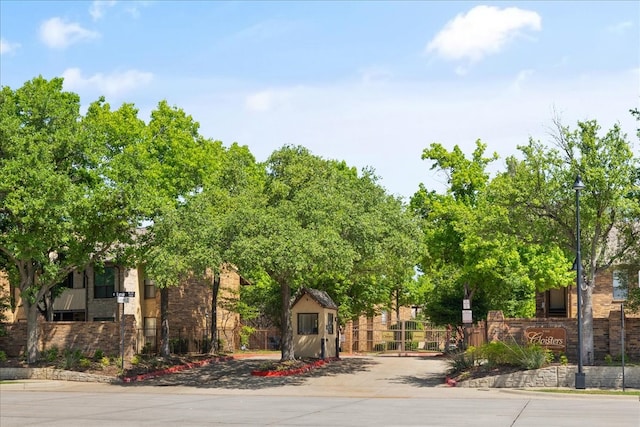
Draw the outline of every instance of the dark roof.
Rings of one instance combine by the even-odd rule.
[[[321,290],[303,287],[300,290],[294,300],[292,306],[293,306],[306,294],[310,296],[320,305],[324,308],[335,309],[337,310],[338,308],[336,304],[326,292]]]

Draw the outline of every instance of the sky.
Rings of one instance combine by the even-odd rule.
[[[83,109],[103,95],[115,109],[123,103],[134,103],[145,121],[161,100],[182,109],[200,123],[201,135],[225,143],[247,145],[259,162],[284,145],[302,145],[321,157],[342,160],[359,168],[373,168],[388,192],[408,200],[423,182],[426,188],[444,192],[446,176],[430,170],[431,162],[421,159],[422,151],[435,141],[451,151],[456,144],[469,156],[480,138],[487,146],[487,154],[497,152],[501,159],[492,165],[492,171],[504,170],[504,158],[520,154],[516,146],[527,144],[530,137],[551,146],[554,118],[573,128],[578,121],[596,119],[605,132],[618,122],[639,156],[637,123],[628,111],[640,106],[640,1],[507,2],[365,1],[244,1],[32,1],[0,0],[0,84],[16,89],[35,77],[64,77],[64,89],[80,94]]]

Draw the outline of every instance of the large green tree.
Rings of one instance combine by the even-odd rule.
[[[217,315],[216,311],[220,269],[227,261],[225,254],[234,236],[228,233],[227,223],[230,216],[242,208],[245,203],[253,203],[256,195],[260,196],[264,170],[255,160],[248,148],[233,144],[227,149],[222,148],[218,151],[218,142],[215,150],[208,152],[208,156],[215,155],[217,159],[206,171],[198,191],[182,197],[180,203],[165,208],[162,215],[157,216],[144,239],[149,243],[145,248],[144,256],[147,272],[166,293],[168,287],[184,283],[190,278],[201,280],[210,280],[213,293],[212,303],[211,330],[212,350],[217,350]],[[163,329],[162,354],[167,355],[169,351],[168,340],[168,319],[165,314],[162,323],[167,325]],[[168,298],[164,294],[161,313],[167,313]]]
[[[322,159],[301,147],[284,147],[272,154],[267,163],[267,178],[264,188],[264,204],[237,213],[234,232],[237,237],[231,247],[231,258],[245,271],[264,272],[270,281],[277,284],[280,294],[282,342],[282,360],[294,358],[291,319],[291,297],[300,286],[313,286],[326,290],[349,315],[364,309],[358,303],[380,303],[389,298],[389,284],[410,275],[415,261],[415,240],[405,236],[413,232],[417,236],[417,227],[399,201],[387,195],[375,181],[375,177],[366,171],[361,175],[343,162]],[[399,256],[395,260],[390,254]]]
[[[423,159],[432,161],[432,168],[446,174],[448,186],[444,195],[422,185],[411,201],[411,206],[423,219],[423,229],[424,251],[419,264],[422,275],[421,279],[426,289],[425,314],[436,324],[461,324],[462,299],[469,299],[472,303],[474,319],[484,318],[488,310],[502,310],[507,316],[530,317],[535,313],[535,292],[560,282],[567,284],[566,261],[561,251],[533,244],[525,245],[511,232],[507,209],[495,203],[495,198],[489,188],[492,183],[486,166],[498,159],[496,154],[485,157],[486,145],[478,140],[471,158],[467,158],[458,146],[448,152],[441,144],[435,143],[423,151]]]
[[[203,191],[205,184],[220,167],[224,150],[220,142],[206,139],[199,132],[199,123],[181,109],[162,100],[151,114],[151,120],[145,129],[139,142],[130,156],[139,166],[141,187],[146,190],[140,197],[139,202],[146,207],[148,227],[139,240],[137,261],[145,267],[145,273],[161,291],[161,355],[169,356],[169,287],[178,285],[191,275],[203,276],[204,265],[219,265],[220,259],[218,253],[206,246],[212,230],[204,214],[210,214],[211,210],[204,203]]]
[[[114,166],[131,140],[121,134],[117,139],[97,138],[92,113],[102,101],[94,102],[85,118],[80,115],[80,99],[76,94],[62,91],[62,79],[56,78],[49,81],[39,76],[15,90],[4,85],[0,93],[0,218],[0,250],[8,260],[20,291],[27,318],[27,362],[34,363],[38,355],[37,304],[70,272],[106,256],[117,257],[118,243],[131,242],[132,232],[140,218],[130,186],[121,177]],[[133,114],[131,107],[125,104],[119,111],[113,125],[120,126]]]
[[[630,143],[617,124],[603,134],[596,120],[579,122],[574,130],[557,122],[552,148],[532,139],[526,146],[521,146],[522,158],[510,157],[507,161],[507,171],[495,179],[500,182],[500,191],[495,200],[508,209],[513,232],[527,242],[537,242],[543,245],[554,245],[563,250],[567,259],[573,260],[576,252],[576,214],[574,181],[579,174],[585,186],[580,198],[581,248],[584,275],[581,279],[583,338],[582,358],[585,363],[592,364],[594,355],[592,295],[596,275],[612,266],[628,264],[640,253],[640,204],[635,196],[640,183],[638,173],[639,159],[633,155]]]

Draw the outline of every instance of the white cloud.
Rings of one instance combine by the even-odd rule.
[[[455,60],[468,60],[475,63],[488,55],[500,52],[508,42],[520,35],[523,30],[528,29],[537,31],[541,30],[541,18],[538,13],[513,7],[502,9],[492,6],[482,6],[475,7],[465,14],[460,14],[446,24],[444,28],[429,42],[426,49],[427,53],[434,52],[446,59]]]
[[[278,108],[285,104],[291,95],[291,90],[282,90],[268,89],[262,91],[247,95],[245,99],[245,109],[254,112],[267,112]]]
[[[258,160],[263,161],[276,149],[285,144],[299,144],[324,157],[344,160],[356,167],[372,166],[382,178],[382,184],[393,193],[408,197],[416,191],[421,181],[431,189],[442,190],[443,178],[430,171],[428,162],[421,160],[421,151],[433,142],[440,142],[449,150],[458,145],[467,155],[473,151],[476,139],[481,138],[488,146],[488,152],[498,151],[502,159],[518,153],[517,146],[526,144],[530,136],[549,144],[549,132],[555,112],[560,112],[563,123],[575,129],[577,120],[596,119],[605,131],[618,121],[639,152],[635,135],[636,123],[627,110],[637,104],[638,97],[637,82],[640,77],[638,70],[575,75],[562,79],[536,71],[524,70],[509,80],[483,82],[479,85],[467,80],[461,80],[401,83],[390,81],[377,85],[363,85],[359,79],[352,82],[330,85],[271,88],[262,92],[244,92],[238,87],[220,96],[224,84],[199,81],[194,90],[201,94],[197,97],[187,94],[183,85],[178,85],[171,98],[177,105],[181,105],[200,122],[203,135],[230,143],[234,141],[248,145]],[[501,159],[494,166],[496,170],[505,170]],[[252,99],[253,110],[246,108],[248,99]],[[218,93],[213,103],[211,93]]]
[[[127,2],[126,12],[130,14],[133,18],[138,18],[140,15],[140,7],[146,7],[150,6],[153,2],[154,1],[146,0],[140,0],[136,1],[131,1]]]
[[[511,85],[511,89],[516,92],[520,92],[523,90],[524,86],[523,86],[526,81],[534,74],[534,70],[529,69],[520,71]]]
[[[104,15],[106,9],[113,6],[118,2],[115,0],[96,0],[92,2],[90,9],[89,7],[89,12],[92,17],[94,21],[101,19]]]
[[[389,81],[389,80],[393,75],[391,71],[388,68],[379,66],[371,66],[359,70],[361,77],[361,82],[364,84],[372,84]]]
[[[85,29],[76,23],[66,23],[61,18],[55,17],[42,23],[40,27],[40,39],[48,46],[52,48],[64,48],[74,43],[81,41],[93,39],[99,36],[99,33]]]
[[[17,43],[12,43],[7,40],[3,38],[0,38],[0,55],[9,54],[15,52],[15,50],[19,48],[21,44]]]
[[[624,21],[610,26],[606,29],[608,32],[613,33],[618,35],[622,35],[624,33],[634,25],[631,21]]]
[[[136,70],[130,70],[108,74],[97,73],[91,76],[84,77],[80,69],[76,68],[68,68],[61,74],[64,79],[64,85],[66,90],[75,91],[90,89],[94,89],[101,94],[108,96],[120,95],[138,88],[149,84],[153,79],[153,74],[148,72],[143,72]]]

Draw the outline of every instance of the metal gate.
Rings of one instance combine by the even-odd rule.
[[[348,348],[355,352],[398,352],[402,353],[411,352],[447,352],[451,337],[451,331],[444,327],[433,326],[427,322],[414,320],[402,320],[388,323],[376,322],[369,318],[366,322],[359,322],[352,325],[351,330],[347,330],[345,340]]]

